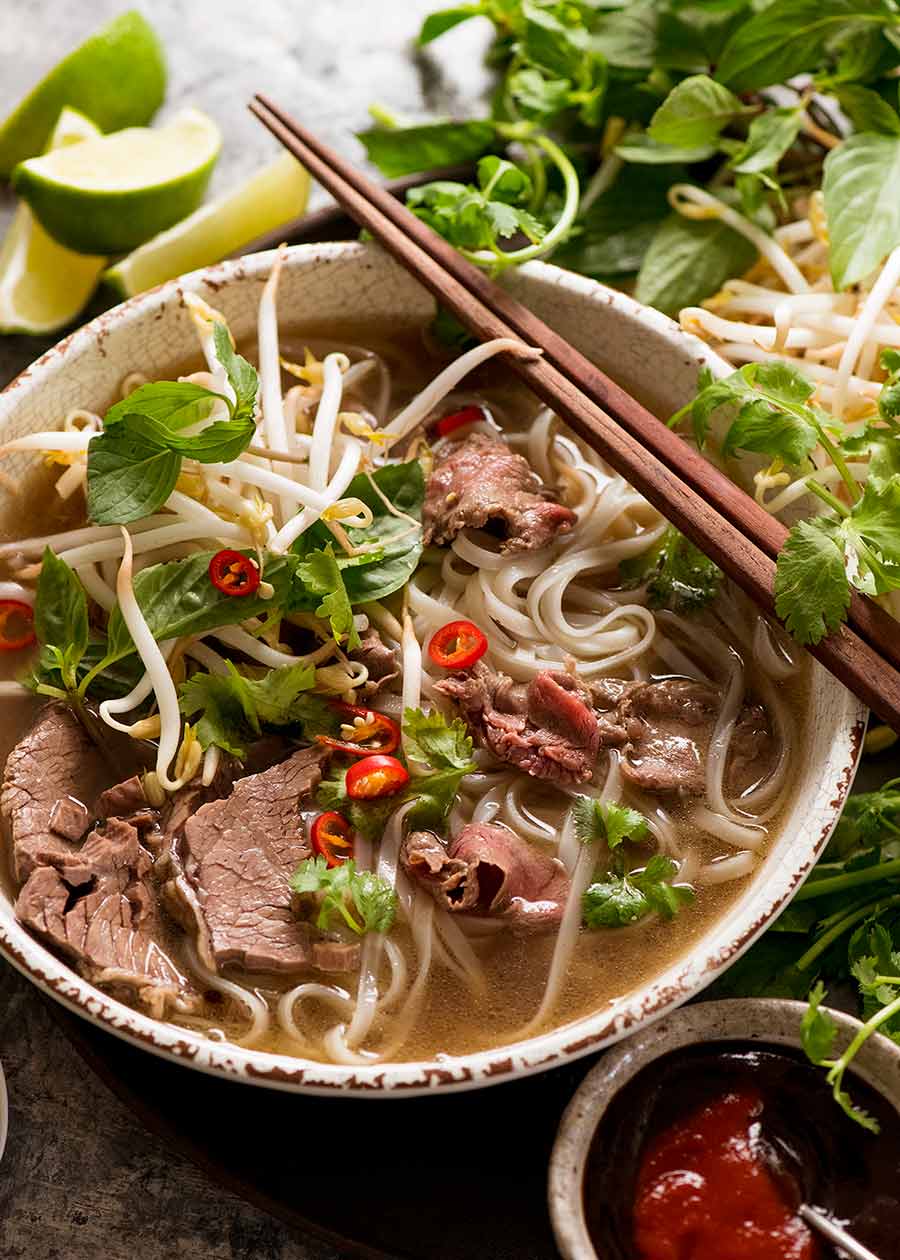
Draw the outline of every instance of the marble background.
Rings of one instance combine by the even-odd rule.
[[[6,1069],[11,1105],[9,1146],[0,1170],[0,1256],[5,1260],[228,1260],[334,1260],[336,1253],[316,1240],[298,1237],[211,1183],[191,1165],[174,1158],[131,1117],[79,1060],[30,986],[0,960],[0,1060]],[[206,109],[222,127],[224,144],[212,191],[226,188],[275,153],[275,143],[245,109],[248,98],[262,88],[349,156],[359,158],[361,150],[352,133],[366,125],[368,104],[376,100],[412,118],[436,112],[460,114],[472,110],[486,84],[481,57],[486,32],[475,23],[448,34],[441,46],[440,67],[432,54],[416,52],[410,45],[423,15],[441,5],[435,0],[148,0],[137,5],[157,27],[170,61],[170,89],[162,118],[188,103]],[[97,26],[127,6],[121,0],[0,0],[0,118],[61,57]],[[0,388],[56,339],[0,338]],[[12,208],[12,199],[0,188],[0,231],[5,230]]]

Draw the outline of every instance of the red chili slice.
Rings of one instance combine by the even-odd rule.
[[[358,706],[335,701],[330,707],[347,717],[346,726],[353,726],[357,741],[344,741],[333,737],[322,735],[316,736],[319,742],[338,751],[354,756],[366,756],[376,753],[390,753],[395,751],[400,744],[401,732],[399,725],[386,715],[363,706]]]
[[[436,431],[439,437],[445,437],[461,427],[485,420],[484,410],[478,405],[469,405],[459,411],[443,417],[437,422]]]
[[[222,549],[211,558],[208,571],[210,579],[217,590],[228,596],[244,597],[255,593],[259,587],[261,578],[258,566],[240,551],[229,549]]]
[[[27,604],[17,600],[1,600],[0,605],[0,651],[13,651],[26,648],[34,644],[36,640],[33,609]]]
[[[428,650],[432,661],[441,668],[456,670],[467,669],[482,657],[487,650],[488,644],[487,638],[474,623],[464,620],[459,620],[447,624],[437,631],[431,639]]]
[[[392,756],[378,755],[366,757],[350,766],[346,776],[346,790],[349,797],[356,800],[373,800],[394,794],[403,788],[409,781],[409,773],[398,759]]]
[[[337,811],[329,811],[317,816],[311,827],[310,836],[313,849],[325,859],[328,867],[335,867],[351,859],[354,854],[354,838],[353,831],[348,821]]]

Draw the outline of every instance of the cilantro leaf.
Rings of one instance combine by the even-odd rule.
[[[604,841],[611,850],[622,844],[625,839],[639,841],[645,837],[648,829],[645,817],[639,812],[629,807],[612,802],[604,804],[595,798],[579,795],[574,802],[572,808],[576,837],[582,844]]]
[[[473,762],[473,740],[463,719],[456,718],[449,722],[437,709],[427,714],[420,709],[406,708],[403,717],[404,742],[410,756],[414,760],[442,770],[448,769],[468,772]]]
[[[713,562],[674,528],[670,526],[655,545],[642,554],[620,563],[620,578],[625,586],[636,586],[646,583],[648,602],[652,608],[667,608],[678,613],[689,613],[703,608],[715,598],[721,581],[721,572]]]
[[[850,586],[844,565],[844,558],[838,523],[826,518],[816,518],[809,521],[801,521],[792,527],[784,546],[777,557],[775,584],[775,608],[790,633],[802,644],[815,644],[841,624],[846,615],[850,599]]]
[[[820,1008],[826,996],[824,984],[819,980],[813,987],[809,994],[809,1006],[803,1017],[801,1024],[801,1038],[804,1050],[811,1062],[819,1066],[831,1055],[837,1034],[836,1024],[828,1011]]]
[[[303,738],[311,741],[317,734],[336,734],[340,722],[324,697],[306,694],[315,685],[315,669],[310,665],[302,662],[268,671],[258,677],[242,674],[229,660],[227,675],[217,675],[201,672],[195,673],[179,687],[180,711],[189,718],[202,713],[195,732],[203,748],[214,744],[238,757],[243,756],[248,742],[259,735],[263,726],[284,727],[300,726]]]
[[[498,239],[508,239],[518,232],[524,233],[533,243],[542,240],[546,228],[525,207],[532,193],[532,181],[526,171],[512,163],[494,156],[487,156],[478,161],[478,186],[445,181],[436,181],[411,189],[407,195],[407,203],[414,213],[457,247],[469,250],[492,250],[500,254]]]
[[[351,650],[361,644],[343,577],[330,542],[324,549],[310,553],[297,563],[297,576],[307,593],[320,599],[315,611],[317,616],[328,619],[335,641],[341,643],[346,640],[346,646]]]
[[[609,873],[601,880],[590,885],[583,896],[583,916],[585,924],[590,928],[627,926],[655,911],[667,920],[673,918],[679,910],[694,901],[694,891],[687,885],[677,885],[672,882],[677,874],[677,864],[665,855],[657,854],[650,860],[645,868],[622,875]]]
[[[363,935],[370,931],[385,933],[391,929],[396,913],[397,897],[393,888],[373,872],[366,870],[358,870],[353,859],[329,869],[324,857],[309,858],[301,863],[290,879],[291,890],[302,897],[312,894],[319,898],[315,924],[320,930],[328,931],[341,922],[358,935]]]
[[[840,527],[844,537],[848,558],[848,567],[854,586],[868,594],[877,595],[900,586],[900,474],[881,484],[867,483],[864,492]]]

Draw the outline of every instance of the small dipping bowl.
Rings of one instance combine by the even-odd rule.
[[[624,1198],[619,1202],[611,1201],[600,1175],[594,1192],[601,1196],[600,1210],[590,1213],[607,1221],[608,1242],[595,1242],[589,1230],[585,1178],[593,1141],[604,1120],[611,1124],[608,1140],[613,1143],[623,1125],[615,1102],[638,1074],[658,1061],[682,1051],[677,1063],[718,1062],[717,1049],[724,1057],[751,1051],[755,1060],[769,1049],[780,1056],[803,1056],[799,1030],[806,1003],[773,999],[743,999],[700,1003],[683,1008],[646,1027],[604,1056],[585,1078],[563,1116],[551,1157],[549,1175],[549,1208],[557,1243],[564,1260],[630,1260],[629,1242],[615,1240],[630,1232],[630,1198],[647,1131],[649,1098],[656,1094],[653,1076],[648,1073],[647,1088],[635,1096],[626,1121],[635,1127],[625,1144],[616,1144],[616,1173]],[[779,1122],[796,1137],[796,1150],[809,1155],[808,1185],[805,1171],[797,1176],[797,1194],[827,1211],[832,1204],[816,1200],[815,1190],[828,1180],[828,1129],[843,1122],[850,1125],[853,1139],[876,1142],[881,1140],[844,1117],[824,1080],[824,1071],[809,1065],[809,1071],[821,1074],[823,1104],[813,1114],[784,1118]],[[900,1114],[900,1047],[877,1034],[869,1038],[855,1058],[843,1081],[851,1096],[858,1095],[860,1081],[880,1096],[885,1116],[891,1120],[890,1108]],[[860,1028],[860,1021],[836,1011],[830,1011],[838,1028],[837,1053],[841,1052]],[[820,1253],[829,1257],[836,1254],[824,1243]],[[662,1113],[674,1110],[656,1101]],[[878,1252],[874,1238],[867,1243]]]

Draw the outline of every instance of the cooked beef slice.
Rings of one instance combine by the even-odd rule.
[[[400,675],[400,665],[398,652],[384,643],[378,631],[371,627],[362,639],[360,646],[349,653],[349,659],[362,663],[368,669],[368,679],[362,689],[362,694],[370,698]]]
[[[297,919],[291,909],[290,877],[300,861],[311,855],[300,808],[318,784],[326,749],[302,749],[281,763],[261,773],[237,780],[229,796],[203,804],[183,825],[184,860],[187,883],[194,893],[199,920],[201,953],[216,968],[233,962],[249,971],[292,972],[311,963],[311,927]]]
[[[361,947],[360,943],[326,940],[320,940],[312,943],[312,965],[321,972],[340,973],[357,971],[360,965]]]
[[[515,683],[505,675],[494,672],[480,661],[469,671],[457,673],[436,683],[435,691],[453,700],[480,741],[498,758],[535,777],[562,784],[576,784],[591,779],[600,747],[601,725],[590,704],[590,696],[571,678],[562,672],[543,671],[528,684]]]
[[[120,817],[145,810],[149,804],[145,792],[142,778],[138,775],[134,775],[100,793],[94,811],[97,818]]]
[[[49,821],[49,830],[73,843],[82,839],[88,829],[91,818],[90,812],[82,802],[70,797],[58,798],[52,808]]]
[[[430,832],[413,832],[406,838],[401,851],[401,863],[411,877],[429,890],[439,903],[450,911],[500,916],[518,930],[540,930],[557,926],[562,916],[570,887],[568,876],[558,860],[547,855],[506,827],[473,822],[467,826],[446,846]]]
[[[197,1003],[190,984],[163,948],[154,890],[150,882],[151,857],[140,843],[137,831],[126,822],[111,818],[102,829],[93,831],[80,849],[56,855],[52,863],[35,867],[20,891],[15,908],[18,919],[55,950],[73,962],[90,982],[133,999],[159,1019],[169,1007],[186,1010]]]
[[[722,690],[708,684],[680,678],[647,683],[633,683],[625,689],[617,705],[617,717],[629,738],[623,749],[621,766],[624,777],[642,790],[652,793],[678,793],[688,797],[705,793],[707,753],[723,700]],[[745,703],[740,710],[731,741],[724,785],[729,795],[738,795],[770,774],[779,751],[765,711],[759,704]]]
[[[494,526],[501,530],[503,552],[513,552],[539,549],[553,541],[558,534],[570,531],[576,520],[575,512],[556,502],[554,492],[544,485],[522,456],[514,452],[501,439],[477,432],[459,440],[446,439],[435,448],[435,466],[428,480],[423,508],[423,534],[425,543],[447,544],[464,528]]]
[[[92,801],[98,789],[111,778],[102,755],[70,708],[63,703],[52,703],[40,711],[33,725],[11,751],[7,760],[0,800],[0,813],[11,837],[14,875],[19,884],[25,881],[36,867],[72,850],[72,840],[84,835],[85,826],[78,836],[57,833],[62,812],[69,814],[68,802]]]

